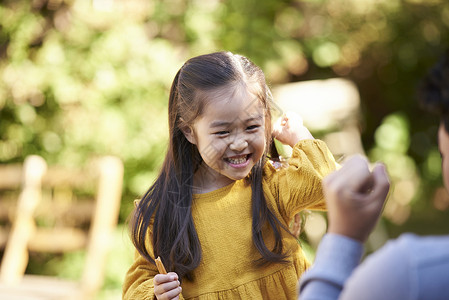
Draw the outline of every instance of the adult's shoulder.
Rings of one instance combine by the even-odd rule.
[[[423,272],[431,266],[435,266],[441,269],[441,262],[449,264],[449,236],[428,236],[424,237],[408,233],[402,235],[396,239],[390,240],[380,249],[367,257],[364,261],[353,273],[348,280],[342,295],[342,299],[356,299],[352,297],[364,295],[363,299],[382,299],[386,300],[393,299],[419,299],[417,296],[427,289],[425,284],[421,281]]]
[[[412,262],[414,264],[418,266],[432,264],[437,260],[447,264],[449,264],[449,235],[437,235],[421,236],[414,234],[407,233],[400,236],[392,245],[392,251],[397,251],[407,255]]]
[[[387,242],[385,246],[378,251],[373,255],[383,256],[390,255],[393,253],[399,253],[409,257],[415,257],[420,260],[424,260],[428,257],[431,257],[437,255],[446,254],[449,258],[449,235],[432,235],[422,236],[411,233],[404,233],[397,238]]]

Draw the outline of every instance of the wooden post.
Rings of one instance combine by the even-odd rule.
[[[7,242],[0,270],[0,281],[9,284],[16,284],[20,281],[24,274],[28,263],[28,242],[35,229],[35,225],[33,217],[34,211],[41,198],[41,185],[42,179],[47,167],[46,163],[42,157],[33,155],[26,158],[24,164],[22,190],[20,194],[11,232]]]
[[[111,243],[111,239],[113,231],[117,224],[121,199],[121,195],[123,180],[123,164],[119,158],[110,156],[102,158],[100,165],[100,173],[95,212],[93,220],[93,224],[91,224],[89,241],[86,261],[81,283],[86,294],[85,297],[88,299],[91,293],[99,289],[103,283],[104,268]]]

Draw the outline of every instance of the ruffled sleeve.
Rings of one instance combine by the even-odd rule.
[[[132,300],[136,299],[149,300],[155,300],[157,299],[154,294],[154,285],[153,280],[154,276],[158,274],[158,271],[156,266],[148,261],[140,255],[140,254],[136,249],[135,254],[135,258],[134,262],[129,269],[125,277],[123,285],[123,295],[122,300]],[[184,299],[181,293],[180,295],[180,300]]]
[[[324,142],[320,140],[309,139],[300,141],[294,146],[292,154],[287,167],[277,169],[268,163],[265,168],[264,191],[274,200],[278,207],[279,212],[287,223],[301,210],[308,209],[325,210],[325,204],[322,186],[322,179],[337,168],[337,164],[333,156]]]
[[[156,265],[149,262],[135,249],[134,261],[128,270],[124,279],[124,282],[122,286],[122,299],[125,300],[143,299],[148,300],[155,300],[157,299],[154,294],[154,285],[153,280],[154,276],[158,274],[158,271]],[[147,249],[152,257],[154,257],[149,235],[146,242],[147,244]],[[135,200],[134,207],[138,207],[139,200]],[[179,300],[184,300],[184,299],[181,293]]]
[[[154,295],[154,288],[153,279],[157,272],[157,268],[149,262],[143,258],[137,250],[136,250],[134,262],[127,272],[123,285],[123,300],[139,299],[143,299],[150,300],[157,299]]]

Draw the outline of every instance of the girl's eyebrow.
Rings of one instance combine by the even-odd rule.
[[[210,126],[211,128],[222,127],[228,126],[232,124],[236,119],[235,120],[231,122],[223,121],[215,121],[210,124]],[[252,121],[264,119],[262,115],[258,115],[258,116],[247,118],[249,119],[244,120],[245,123],[251,122]]]
[[[232,122],[220,121],[215,121],[211,123],[210,126],[212,128],[219,127],[223,127],[228,126],[233,123]]]

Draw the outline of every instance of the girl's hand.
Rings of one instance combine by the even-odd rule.
[[[155,295],[158,300],[178,300],[182,289],[178,280],[178,276],[175,272],[171,272],[167,274],[157,274],[154,278],[153,283],[154,281],[154,291]]]
[[[358,154],[350,159],[338,170],[324,178],[323,183],[323,188],[327,204],[329,225],[328,232],[346,236],[364,243],[375,226],[380,215],[390,187],[389,178],[384,166],[378,163],[370,172],[367,160]]]
[[[312,135],[307,128],[303,125],[303,121],[301,117],[297,114],[293,112],[286,112],[282,117],[277,120],[273,127],[273,132],[272,130],[273,137],[280,141],[282,143],[289,146],[294,147],[295,144],[301,140],[306,139],[314,139]]]

